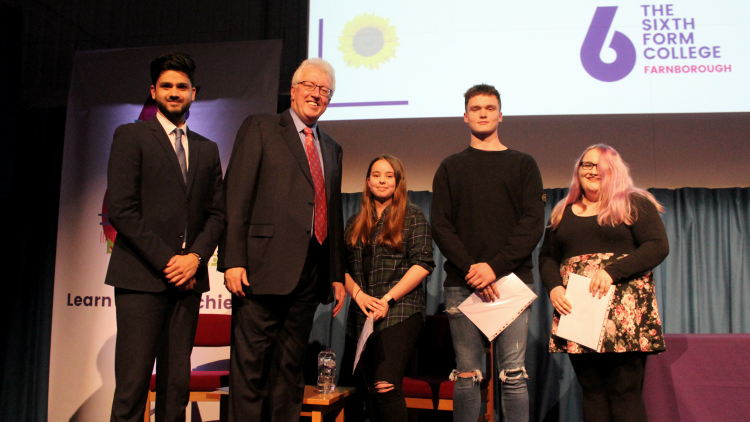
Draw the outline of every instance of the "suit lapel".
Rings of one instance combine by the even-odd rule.
[[[188,130],[187,132],[188,140],[189,161],[188,165],[187,180],[187,184],[186,189],[188,194],[189,193],[195,179],[195,175],[197,172],[197,167],[199,159],[199,153],[198,142],[197,137]]]
[[[183,178],[182,173],[174,148],[167,135],[164,129],[156,117],[153,117],[149,122],[153,134],[166,153],[167,158],[175,173],[183,189],[187,189]]]
[[[318,125],[318,136],[320,143],[324,166],[324,172],[327,200],[329,203],[331,198],[330,196],[332,191],[331,186],[332,175],[335,162],[334,155],[334,149],[328,139],[328,135],[323,132]]]
[[[289,110],[288,110],[281,114],[280,125],[280,131],[284,139],[287,143],[298,163],[302,171],[312,186],[313,182],[306,154],[295,126]]]

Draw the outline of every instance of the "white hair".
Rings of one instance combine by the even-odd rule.
[[[313,67],[321,71],[326,74],[329,79],[331,83],[330,89],[335,92],[335,72],[332,66],[326,61],[320,58],[311,58],[302,62],[293,75],[292,81],[292,85],[295,85],[300,82],[300,76],[304,70],[308,68]]]

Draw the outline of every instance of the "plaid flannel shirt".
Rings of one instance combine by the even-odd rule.
[[[383,211],[383,215],[373,231],[369,245],[363,246],[361,238],[354,247],[348,249],[348,261],[347,272],[365,293],[376,298],[381,298],[395,286],[412,266],[417,265],[431,273],[434,267],[432,240],[429,224],[421,210],[415,205],[408,203],[402,232],[403,252],[395,251],[380,245],[373,245],[382,228],[384,217],[390,211],[390,206]],[[375,333],[405,320],[410,316],[417,313],[425,314],[425,298],[424,289],[421,283],[389,309],[386,317],[377,321],[374,326]],[[348,335],[358,338],[367,318],[353,299],[349,306],[349,314],[347,328]],[[374,247],[371,270],[368,283],[363,280],[362,251],[364,247]],[[347,229],[353,222],[356,215],[351,217],[347,223]]]

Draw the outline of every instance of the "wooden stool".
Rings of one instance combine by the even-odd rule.
[[[345,422],[344,410],[345,398],[355,391],[355,387],[336,387],[333,393],[324,395],[319,393],[316,386],[306,385],[304,393],[302,409],[300,416],[306,416],[311,417],[312,422],[323,422],[323,415],[333,412],[337,412],[335,422]],[[228,388],[223,388],[215,392],[221,395],[220,404],[220,422],[226,422],[228,419]]]

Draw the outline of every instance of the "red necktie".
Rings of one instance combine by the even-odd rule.
[[[314,212],[314,227],[315,235],[321,246],[327,237],[327,206],[326,199],[325,184],[320,162],[320,158],[316,149],[313,136],[312,131],[309,127],[305,127],[303,131],[306,135],[305,140],[305,145],[306,153],[313,181],[315,191]]]

